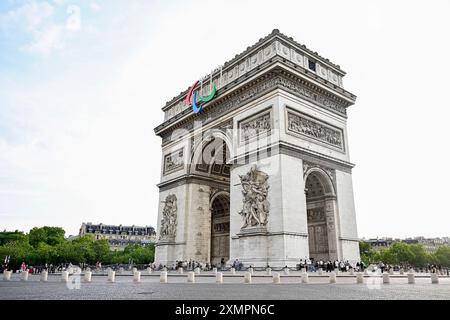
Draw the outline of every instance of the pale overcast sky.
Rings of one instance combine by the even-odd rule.
[[[27,231],[34,226],[61,226],[70,234],[76,234],[82,222],[115,224],[156,225],[160,166],[160,138],[155,136],[152,129],[163,121],[162,106],[194,81],[264,37],[275,28],[340,66],[347,72],[344,82],[345,88],[358,96],[356,104],[349,109],[348,127],[351,161],[356,164],[353,175],[359,237],[450,236],[450,215],[446,200],[449,196],[450,162],[449,146],[450,20],[450,1],[210,1],[69,1],[11,0],[0,2],[0,229]]]

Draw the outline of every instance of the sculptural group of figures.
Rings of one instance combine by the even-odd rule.
[[[238,213],[243,216],[244,222],[242,228],[253,226],[264,226],[268,223],[269,207],[269,203],[267,199],[268,191],[269,187],[268,182],[268,175],[265,173],[256,169],[254,165],[247,174],[239,176],[243,190],[242,191],[244,197],[243,202],[243,209]]]
[[[169,194],[166,198],[164,202],[165,204],[162,213],[160,239],[173,239],[176,233],[177,217],[177,197],[173,194]]]

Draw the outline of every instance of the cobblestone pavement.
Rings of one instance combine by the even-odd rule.
[[[235,275],[224,273],[224,284],[216,284],[214,275],[205,273],[195,278],[196,283],[187,283],[187,274],[169,274],[168,283],[159,283],[159,273],[148,275],[143,272],[140,283],[133,283],[133,278],[130,274],[122,275],[116,274],[116,282],[112,283],[107,281],[107,277],[103,275],[92,275],[92,283],[85,283],[82,277],[71,276],[72,281],[68,284],[61,282],[61,275],[49,275],[48,282],[39,282],[39,275],[30,275],[28,281],[21,281],[19,274],[13,274],[10,281],[0,280],[0,299],[172,299],[266,299],[270,300],[287,299],[359,299],[363,300],[388,299],[450,299],[450,277],[440,277],[440,284],[432,284],[429,276],[416,276],[416,284],[408,284],[407,277],[398,275],[391,276],[391,284],[383,284],[381,277],[364,277],[364,284],[356,284],[355,276],[337,276],[337,284],[329,284],[328,276],[309,275],[309,283],[302,283],[299,274],[293,273],[289,276],[281,275],[281,284],[272,284],[272,277],[257,273],[252,276],[252,284],[243,284],[243,272]]]

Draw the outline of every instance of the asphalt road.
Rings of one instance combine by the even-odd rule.
[[[11,281],[0,280],[0,299],[49,299],[53,300],[66,299],[73,300],[86,299],[90,300],[117,299],[172,299],[177,300],[188,299],[192,300],[201,299],[265,299],[269,300],[288,299],[356,299],[360,300],[389,299],[450,299],[450,278],[442,277],[439,284],[431,284],[430,277],[416,277],[416,284],[408,284],[405,276],[392,276],[390,284],[382,284],[381,277],[365,277],[364,284],[356,284],[355,277],[345,276],[337,277],[337,284],[328,284],[328,277],[309,276],[309,283],[301,283],[299,275],[286,276],[282,275],[280,284],[273,284],[271,277],[255,274],[252,279],[252,284],[243,284],[243,274],[233,275],[224,275],[224,284],[215,284],[215,277],[211,274],[205,274],[196,277],[196,283],[186,283],[187,275],[171,274],[167,284],[159,283],[159,275],[141,275],[141,283],[134,283],[131,275],[117,275],[114,283],[108,282],[106,276],[100,275],[93,275],[91,283],[85,283],[82,276],[78,278],[72,276],[70,283],[62,283],[60,275],[49,275],[48,282],[39,282],[39,275],[30,275],[28,281],[21,281],[19,274],[13,274]]]

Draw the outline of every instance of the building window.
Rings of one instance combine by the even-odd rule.
[[[316,70],[316,62],[309,60],[308,61],[308,65],[309,69],[315,72]]]

